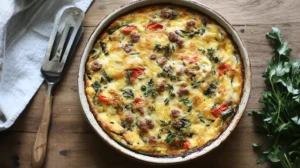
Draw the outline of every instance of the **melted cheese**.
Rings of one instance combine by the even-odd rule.
[[[136,10],[115,20],[102,34],[95,44],[86,64],[86,94],[92,111],[102,127],[113,139],[132,150],[148,155],[163,156],[176,156],[201,147],[218,137],[227,126],[232,118],[232,116],[224,120],[219,116],[214,115],[215,111],[222,106],[227,106],[218,114],[230,109],[237,109],[243,88],[243,72],[239,54],[232,40],[222,27],[205,16],[189,9],[168,5],[170,6],[153,6]],[[134,68],[142,68],[143,70],[135,81],[129,82]],[[182,47],[169,39],[170,32],[177,33],[177,38],[184,43]],[[152,23],[159,23],[163,28],[148,30],[147,26]],[[165,54],[166,49],[156,49],[158,45],[162,47],[169,46],[174,50],[170,53]],[[130,35],[136,32],[140,37],[137,42],[133,43]],[[125,27],[136,26],[132,32],[127,34],[122,32]],[[158,61],[164,57],[168,59],[165,65],[158,65]],[[96,60],[101,64],[101,68],[96,70],[92,67]],[[124,48],[129,44],[133,46],[130,52],[126,52]],[[162,10],[167,10],[171,17],[162,16]],[[98,99],[98,95],[108,98],[108,102]],[[132,97],[124,95],[124,90],[133,93]],[[187,89],[188,93],[179,94],[182,89]],[[148,94],[144,93],[152,87],[153,91]],[[193,21],[192,27],[187,25],[188,21]],[[158,88],[163,83],[163,92]],[[150,59],[150,55],[155,55],[156,59]],[[162,73],[166,67],[169,73]],[[130,71],[129,78],[125,73]],[[154,85],[148,84],[151,79]],[[178,110],[177,115],[171,113]],[[139,122],[145,125],[144,129]],[[192,71],[192,75],[187,71]],[[127,118],[131,115],[131,120]],[[152,123],[147,124],[147,120]],[[142,102],[138,103],[139,98]],[[191,107],[187,106],[190,102]]]

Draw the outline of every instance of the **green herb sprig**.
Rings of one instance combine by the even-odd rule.
[[[253,144],[253,147],[258,148],[260,152],[257,162],[258,164],[262,164],[266,161],[280,164],[284,168],[300,168],[300,90],[300,61],[290,61],[289,56],[292,50],[288,46],[288,42],[283,42],[281,32],[278,28],[273,27],[271,32],[267,33],[266,36],[271,42],[274,50],[274,54],[263,74],[268,90],[264,91],[259,102],[264,105],[263,109],[249,113],[249,115],[253,116],[256,124],[266,132],[268,138],[265,146],[261,143],[257,144]]]

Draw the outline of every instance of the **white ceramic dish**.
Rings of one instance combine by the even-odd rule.
[[[207,153],[212,150],[218,146],[227,138],[237,125],[244,112],[249,96],[251,88],[251,78],[250,63],[246,49],[238,34],[229,22],[219,14],[208,7],[198,2],[187,0],[137,0],[122,6],[118,9],[113,12],[103,19],[97,27],[91,36],[86,46],[81,60],[78,78],[78,83],[80,100],[83,108],[84,113],[87,117],[88,121],[94,129],[97,134],[107,143],[114,148],[122,153],[138,160],[154,164],[171,164],[183,162],[191,160],[201,156]],[[84,82],[85,66],[89,53],[92,48],[95,41],[100,33],[113,21],[119,17],[137,8],[143,7],[156,4],[167,4],[165,3],[172,4],[190,8],[205,14],[215,20],[221,26],[231,35],[233,40],[237,46],[241,54],[241,58],[243,63],[244,69],[244,83],[243,92],[240,104],[236,113],[230,124],[227,128],[218,138],[202,148],[191,153],[185,155],[174,157],[154,157],[141,154],[133,151],[121,145],[111,138],[105,132],[100,126],[94,116],[89,107],[85,92],[85,84]]]

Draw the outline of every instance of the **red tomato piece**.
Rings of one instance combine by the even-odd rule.
[[[198,62],[198,57],[194,56],[196,57],[186,57],[188,56],[184,57],[181,59],[185,60],[190,64]]]
[[[223,104],[211,112],[214,117],[217,118],[218,118],[220,113],[228,109],[227,105],[225,104]]]
[[[190,147],[190,142],[187,140],[185,140],[183,144],[182,149],[189,149]]]
[[[223,63],[218,67],[219,72],[219,76],[221,76],[227,71],[232,69],[232,67],[230,65]]]
[[[131,71],[130,81],[133,82],[142,74],[143,74],[143,73],[145,69],[143,68],[132,68],[134,69],[129,69],[126,71]]]
[[[207,19],[207,23],[210,24],[213,22],[208,18]]]
[[[134,101],[134,103],[141,103],[143,100],[140,98],[135,98]]]
[[[127,26],[129,27],[125,27],[122,29],[122,33],[125,34],[129,34],[138,27],[136,26]]]
[[[110,101],[110,99],[104,96],[100,93],[98,95],[98,101],[104,103],[108,104]]]
[[[164,26],[158,23],[152,23],[147,25],[147,29],[152,30],[156,30],[164,28],[162,27]]]

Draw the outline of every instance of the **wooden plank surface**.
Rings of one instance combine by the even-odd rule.
[[[261,75],[272,52],[268,42],[265,38],[265,33],[270,30],[272,25],[277,25],[283,32],[285,39],[289,41],[293,50],[294,57],[299,59],[300,49],[300,18],[299,12],[300,8],[300,1],[285,0],[202,0],[200,1],[209,6],[227,18],[234,26],[241,36],[248,50],[252,67],[252,90],[247,108],[238,126],[228,139],[219,147],[205,156],[190,162],[173,166],[176,167],[201,167],[224,168],[248,168],[269,167],[271,166],[266,164],[261,166],[255,164],[256,155],[251,146],[252,142],[259,142],[262,138],[261,134],[254,129],[252,118],[247,116],[247,112],[253,110],[261,108],[261,105],[257,102],[265,88]],[[92,32],[101,19],[118,7],[127,2],[127,0],[96,0],[91,6],[86,15],[84,22],[85,32],[63,80],[56,88],[54,95],[52,122],[50,130],[48,152],[45,168],[59,168],[72,167],[77,168],[110,167],[114,168],[121,167],[153,167],[153,166],[135,161],[120,154],[106,144],[95,134],[83,115],[77,91],[77,75],[82,52],[87,41]],[[0,133],[0,167],[22,167],[26,168],[30,166],[33,145],[36,134],[41,118],[43,109],[46,86],[43,84],[13,127],[6,131]]]

